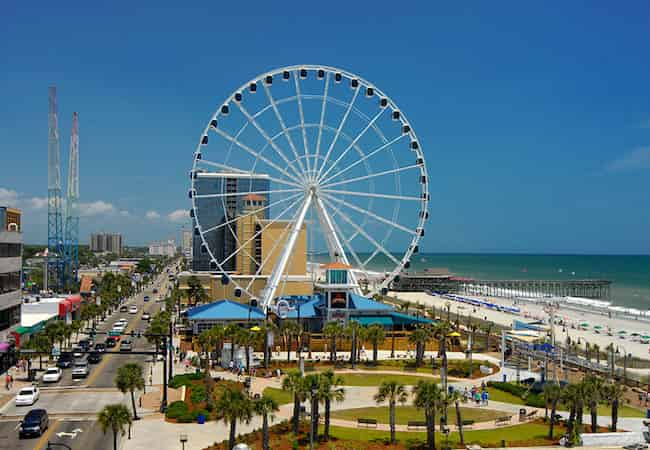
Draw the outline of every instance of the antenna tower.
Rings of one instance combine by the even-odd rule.
[[[48,121],[48,252],[49,256],[48,263],[48,273],[43,275],[48,277],[51,282],[47,284],[55,289],[59,288],[63,272],[63,233],[61,187],[57,110],[56,87],[52,86],[48,89],[49,104]]]
[[[65,287],[66,283],[78,281],[78,275],[79,212],[78,206],[79,196],[79,137],[78,112],[73,112],[68,171],[66,206],[65,229],[65,270],[62,279],[62,283]]]

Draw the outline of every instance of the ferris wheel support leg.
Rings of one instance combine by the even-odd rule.
[[[287,239],[287,242],[280,256],[279,262],[275,266],[264,291],[262,305],[263,303],[263,310],[266,312],[275,296],[275,292],[279,284],[300,232],[307,212],[313,199],[313,193],[310,192],[306,197],[296,220]]]
[[[349,266],[350,264],[343,247],[335,231],[333,223],[324,206],[320,198],[317,194],[315,197],[315,204],[321,226],[323,229],[325,234],[330,256],[338,260]],[[355,294],[361,295],[362,293],[357,283],[356,276],[352,270],[349,270],[350,281],[357,286],[354,290]]]

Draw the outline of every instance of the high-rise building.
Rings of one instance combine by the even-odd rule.
[[[177,249],[174,240],[171,239],[166,241],[153,242],[149,244],[148,254],[154,256],[162,256],[173,257],[176,255]]]
[[[90,250],[94,252],[105,252],[114,253],[118,255],[121,255],[123,243],[121,234],[113,233],[92,233],[90,239]]]
[[[234,196],[229,196],[213,198],[195,198],[198,218],[203,230],[211,228],[228,222],[228,224],[207,233],[205,237],[216,259],[221,263],[237,249],[237,223],[235,219],[244,206],[243,196]],[[220,194],[225,193],[265,192],[270,190],[270,181],[267,174],[229,173],[197,172],[195,182],[196,195]],[[214,271],[218,270],[211,263],[210,255],[202,244],[202,240],[196,228],[196,217],[193,221],[194,228],[192,249],[193,249],[192,267],[193,271]],[[225,271],[236,272],[237,258],[232,258],[222,264]],[[260,213],[260,219],[268,219],[269,208]],[[266,198],[267,205],[270,199]]]
[[[20,323],[21,293],[22,247],[21,220],[21,211],[10,207],[0,207],[0,340],[5,341],[11,327]]]
[[[190,230],[186,230],[182,229],[182,251],[183,255],[187,261],[192,261],[192,233]]]

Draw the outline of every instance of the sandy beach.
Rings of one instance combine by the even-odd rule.
[[[556,316],[562,319],[569,325],[565,327],[556,324],[555,332],[558,340],[565,341],[567,335],[576,341],[580,339],[581,343],[587,342],[598,345],[602,351],[611,343],[618,347],[621,353],[627,352],[638,358],[650,359],[650,345],[631,341],[631,334],[636,332],[642,335],[650,334],[650,322],[620,318],[610,318],[606,315],[567,308],[560,308]],[[504,326],[511,326],[514,319],[535,319],[547,321],[547,315],[543,310],[541,305],[519,301],[515,304],[513,299],[471,296],[504,306],[515,306],[521,310],[520,314],[514,314],[497,311],[486,307],[474,307],[470,305],[425,293],[407,292],[389,292],[390,296],[409,301],[414,305],[420,303],[430,307],[434,305],[437,310],[444,309],[447,302],[451,302],[451,312],[453,318],[459,310],[461,315],[473,314],[477,318],[485,319]],[[603,327],[599,334],[595,333],[593,328],[596,324]],[[579,324],[586,322],[590,325],[587,329],[580,329]],[[626,336],[623,340],[617,333],[622,330],[626,331]],[[609,328],[614,336],[609,336],[605,333]]]

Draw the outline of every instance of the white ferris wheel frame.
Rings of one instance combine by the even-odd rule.
[[[345,250],[344,243],[360,267],[349,271],[352,284],[356,286],[355,291],[360,294],[355,271],[365,270],[365,266],[377,253],[384,253],[396,266],[368,295],[372,295],[386,288],[410,262],[411,256],[418,251],[418,244],[424,233],[424,223],[428,219],[429,181],[423,151],[416,134],[406,116],[389,97],[373,84],[351,72],[325,65],[295,65],[275,69],[259,75],[240,86],[218,107],[201,134],[193,156],[190,196],[192,204],[191,215],[194,219],[194,234],[198,233],[215,269],[238,289],[252,298],[259,297],[250,291],[252,283],[260,274],[268,258],[264,260],[248,285],[244,288],[222,266],[272,224],[276,222],[302,199],[302,203],[293,218],[289,219],[279,239],[271,251],[271,255],[288,232],[286,243],[262,293],[261,303],[265,312],[271,306],[310,206],[314,207],[324,234],[330,258],[352,266]],[[246,195],[253,192],[209,194],[197,194],[195,187],[197,165],[204,164],[234,173],[253,174],[257,173],[202,159],[201,148],[206,144],[210,130],[230,142],[229,153],[235,146],[256,158],[253,170],[260,160],[288,178],[268,178],[288,188],[253,194],[289,193],[287,197],[247,214],[259,212],[282,203],[293,202],[243,244],[239,243],[237,250],[222,261],[218,261],[206,239],[206,234],[236,221],[237,217],[204,230],[199,220],[196,199]],[[331,181],[358,164],[367,165],[367,159],[384,150],[407,135],[414,144],[411,150],[417,157],[416,164],[336,182]],[[420,169],[421,196],[417,197],[344,190],[335,187],[343,184],[413,169]],[[420,208],[417,226],[414,230],[339,198],[338,194],[364,197],[419,202]],[[371,217],[379,222],[412,235],[411,241],[401,258],[397,258],[342,211],[343,207]],[[336,142],[342,134],[348,116],[352,110],[368,122],[364,129],[355,136],[343,152],[326,168]],[[361,235],[375,246],[374,252],[362,263],[349,242],[354,237],[346,239],[328,210],[328,206],[355,230],[355,235]],[[316,125],[305,123],[302,104],[302,99],[323,99],[315,153],[310,155],[306,129]],[[327,102],[346,106],[346,111],[324,156],[320,154],[323,129],[334,129],[323,122]],[[282,99],[274,99],[265,80],[287,72],[293,75],[296,95]],[[223,107],[235,104],[247,120],[235,136],[218,128],[218,121],[222,115]],[[252,115],[241,103],[241,94],[254,85],[263,87],[270,104]],[[396,112],[402,128],[407,131],[388,141],[375,123],[384,110]],[[370,90],[384,103],[372,119],[355,109],[354,103],[359,93]],[[328,95],[331,76],[341,77],[337,82],[357,80],[353,96],[349,103]],[[300,79],[303,72],[319,72],[319,79],[325,79],[323,95],[301,94]],[[267,142],[262,151],[257,151],[237,139],[247,125],[252,125]],[[298,105],[301,123],[287,127],[277,105],[294,99]],[[257,123],[256,118],[270,108],[283,130],[272,137]],[[384,143],[366,154],[358,148],[358,141],[371,127],[382,139]],[[339,168],[334,174],[330,173],[353,147],[360,154],[360,158],[345,168]],[[294,157],[295,167],[274,141],[284,134]],[[281,157],[288,170],[282,168],[261,154],[269,146]],[[289,131],[301,127],[304,153],[301,155]],[[310,164],[310,158],[314,158],[314,168]]]

